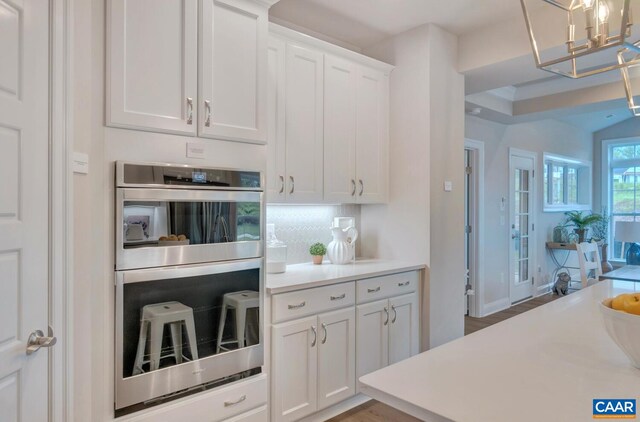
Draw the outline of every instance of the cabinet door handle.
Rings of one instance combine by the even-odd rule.
[[[236,405],[246,400],[246,395],[241,396],[241,397],[234,401],[226,401],[224,402],[224,406],[227,407],[231,406]]]
[[[281,187],[279,191],[279,194],[283,194],[284,193],[285,185],[285,181],[284,176],[280,175],[279,178],[281,183]]]
[[[360,189],[359,196],[362,196],[364,191],[364,184],[362,180],[363,179],[359,179]]]
[[[291,310],[298,309],[302,308],[306,306],[306,301],[304,301],[296,305],[288,305],[288,309]]]
[[[187,100],[187,123],[188,125],[192,125],[193,121],[193,99],[190,97],[188,97]]]
[[[397,317],[397,313],[396,309],[394,305],[393,304],[391,308],[393,312],[393,317],[391,321],[392,324],[396,322]]]
[[[325,323],[321,323],[323,324],[321,325],[323,329],[324,333],[323,339],[322,339],[321,343],[324,344],[326,343],[328,334],[327,325]]]
[[[351,195],[354,196],[356,195],[356,183],[354,179],[351,179],[352,186],[352,190]]]
[[[317,330],[315,326],[311,326],[311,329],[314,335],[314,338],[312,342],[311,347],[315,347],[315,346],[317,342]]]
[[[341,294],[343,295],[335,296],[330,296],[330,300],[332,301],[341,300],[345,298],[346,297],[346,293]]]
[[[370,293],[375,293],[380,291],[381,287],[379,286],[373,289],[367,289],[367,292]]]
[[[211,104],[209,100],[205,100],[204,102],[205,108],[205,125],[206,127],[210,127],[211,121]]]
[[[384,307],[384,311],[386,315],[386,319],[384,323],[385,326],[388,325],[389,321],[389,312],[387,307]]]
[[[293,176],[289,176],[291,187],[289,193],[289,194],[293,194],[295,189],[295,183],[294,178]]]
[[[408,281],[404,282],[398,283],[398,287],[404,287],[409,285],[410,283],[410,281]]]

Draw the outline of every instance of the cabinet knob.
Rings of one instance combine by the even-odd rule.
[[[284,193],[285,185],[285,181],[284,176],[280,175],[279,178],[281,183],[281,187],[279,191],[279,194],[283,194]]]
[[[393,312],[393,317],[391,321],[392,324],[396,322],[397,317],[397,313],[396,309],[394,305],[393,304],[391,308]]]
[[[315,326],[311,326],[311,329],[314,335],[314,338],[312,342],[311,347],[314,347],[316,345],[317,341],[317,330]]]
[[[186,102],[187,100],[187,123],[188,125],[192,125],[193,121],[193,100],[191,97],[187,97]]]
[[[289,176],[291,188],[290,189],[289,194],[293,194],[295,190],[295,183],[294,178],[293,176]]]
[[[364,191],[364,184],[362,179],[359,179],[360,189],[359,196],[362,196]]]
[[[352,187],[352,191],[351,195],[354,196],[356,195],[356,183],[354,179],[351,179]]]
[[[211,121],[211,104],[209,100],[205,100],[204,102],[205,110],[205,125],[206,127],[210,127]]]
[[[321,325],[323,329],[324,333],[323,339],[322,339],[321,343],[324,344],[326,343],[328,334],[327,325],[325,323],[321,323],[323,324]]]
[[[389,321],[389,312],[387,307],[384,307],[384,311],[386,315],[386,319],[384,323],[385,326],[388,325]]]

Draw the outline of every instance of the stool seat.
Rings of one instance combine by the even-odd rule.
[[[230,350],[223,345],[237,343],[239,349],[245,347],[246,318],[247,310],[254,308],[259,308],[260,301],[260,297],[257,291],[244,290],[244,291],[233,292],[224,294],[219,324],[217,342],[216,353],[220,353],[221,350]],[[228,310],[233,311],[235,318],[235,325],[234,330],[235,338],[231,340],[223,341],[222,340]]]
[[[149,363],[150,371],[159,369],[161,360],[170,357],[174,357],[177,365],[182,363],[183,359],[189,360],[183,354],[182,331],[182,324],[186,326],[186,339],[193,360],[198,359],[197,342],[192,308],[175,301],[147,305],[142,308],[139,342],[132,375],[143,373],[143,365]],[[173,352],[163,355],[161,351],[165,325],[169,325]],[[149,359],[144,359],[149,329],[151,330]]]

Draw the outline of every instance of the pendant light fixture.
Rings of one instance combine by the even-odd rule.
[[[540,69],[571,78],[580,78],[640,63],[640,54],[621,62],[615,59],[616,50],[611,47],[621,47],[640,53],[640,49],[629,40],[633,24],[630,6],[631,0],[520,0],[523,11],[536,65]],[[561,19],[562,15],[566,16],[566,35],[564,48],[551,48],[543,52],[540,46],[540,40],[550,37],[554,30],[548,26],[557,20],[552,14]]]
[[[634,89],[635,85],[633,76],[640,76],[640,53],[639,55],[640,40],[634,44],[634,49],[628,48],[619,50],[618,55],[618,63],[619,63],[626,95],[628,106],[633,115],[637,117],[640,116],[640,96],[639,94],[636,102],[636,97],[634,94]],[[636,75],[631,75],[633,71]]]

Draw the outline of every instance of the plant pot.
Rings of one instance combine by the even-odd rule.
[[[321,255],[312,255],[313,263],[313,264],[317,265],[321,265],[323,260],[323,256]]]
[[[585,242],[586,235],[587,229],[574,229],[574,231],[578,236],[578,243],[582,243]]]
[[[602,272],[605,273],[609,272],[613,270],[613,266],[612,265],[608,260],[608,253],[607,255],[608,244],[604,243],[603,243],[601,247],[602,248],[601,259]]]

